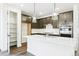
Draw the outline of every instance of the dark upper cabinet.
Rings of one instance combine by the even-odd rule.
[[[31,26],[33,28],[39,28],[39,24],[37,23],[32,23]]]
[[[52,23],[53,27],[54,28],[59,28],[59,24],[58,20],[53,20],[53,25]]]
[[[22,15],[21,19],[22,17],[22,22],[31,23],[32,19],[30,16]]]
[[[64,24],[67,25],[72,25],[73,19],[73,13],[74,12],[70,11],[68,12],[67,12],[59,14],[59,26],[64,25]]]
[[[36,23],[33,23],[32,21],[32,28],[43,28],[43,20],[38,19],[37,18]]]
[[[39,28],[43,28],[44,27],[44,23],[43,20],[39,19],[38,21],[39,25]]]
[[[60,16],[56,15],[58,16],[52,17],[52,22],[53,28],[59,28],[59,18],[58,17]],[[56,20],[53,19],[56,17]]]
[[[58,20],[53,20],[53,18],[51,17],[47,17],[39,19],[38,18],[36,23],[32,23],[32,28],[46,28],[47,23],[48,24],[52,24],[53,28],[59,28],[59,26],[64,25],[72,25],[73,21],[73,11],[69,11],[69,12],[60,13],[57,17],[58,17]]]
[[[53,20],[49,17],[43,19],[41,19],[43,27],[44,28],[46,28],[46,25],[49,24],[53,24]]]
[[[31,27],[34,28],[39,28],[39,22],[36,20],[35,24],[34,22],[31,23]]]
[[[53,28],[58,28],[59,24],[58,20],[54,20],[50,17],[46,17],[46,18],[37,19],[37,22],[36,23],[32,23],[32,28],[46,28],[47,23],[48,24],[52,24]]]
[[[65,18],[64,20],[64,14],[62,13],[63,14],[59,14],[59,26],[61,26],[64,22]]]

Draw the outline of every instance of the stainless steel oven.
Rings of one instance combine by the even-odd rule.
[[[60,29],[60,36],[67,37],[72,37],[72,27],[70,26],[61,26]]]

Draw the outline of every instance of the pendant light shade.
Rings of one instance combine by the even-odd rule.
[[[38,22],[36,20],[36,18],[37,17],[33,16],[32,22],[34,23]]]
[[[36,19],[35,15],[36,17],[35,12],[35,2],[34,5],[34,12],[32,22],[35,23],[37,22]]]
[[[53,16],[57,16],[59,14],[55,12],[54,11]]]

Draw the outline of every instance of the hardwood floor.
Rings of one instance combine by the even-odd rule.
[[[18,46],[11,46],[10,49],[10,54],[8,54],[7,50],[6,52],[2,52],[2,54],[0,51],[0,56],[34,56],[34,55],[28,52],[27,51],[27,43],[22,43],[22,46],[18,48],[16,47]]]
[[[27,51],[27,43],[22,43],[22,46],[21,47],[13,46],[10,47],[10,53],[13,54],[17,54],[22,53]]]

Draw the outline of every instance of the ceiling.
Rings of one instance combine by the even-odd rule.
[[[35,3],[35,13],[37,18],[49,15],[52,15],[53,13],[53,6],[54,4],[52,3]],[[21,9],[22,13],[23,14],[24,14],[28,15],[33,16],[34,12],[34,3],[12,3],[14,4],[10,3],[7,3],[6,5],[17,8]],[[56,12],[59,13],[60,13],[73,10],[73,7],[74,3],[56,3],[55,6],[56,4]]]

